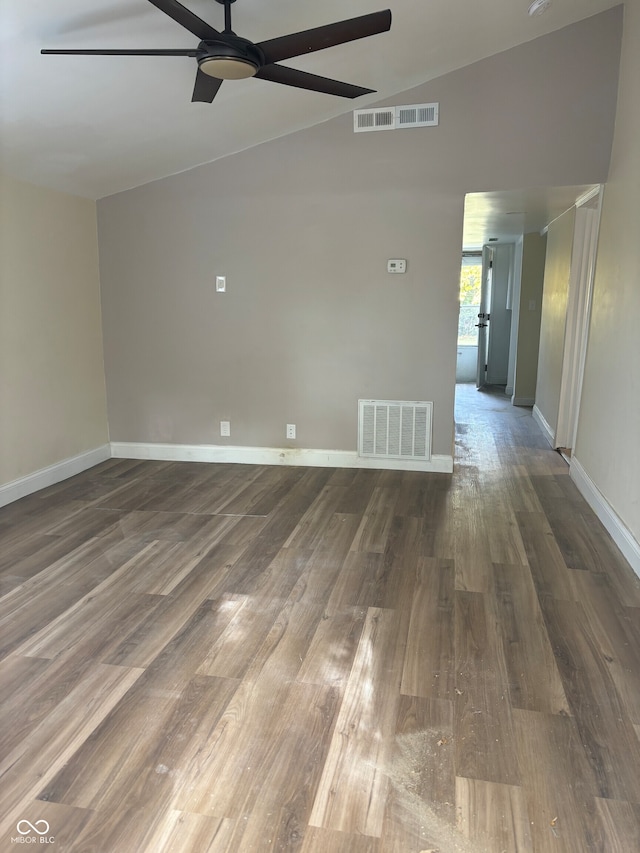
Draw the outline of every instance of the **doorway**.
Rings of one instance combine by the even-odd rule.
[[[478,315],[480,308],[482,285],[482,251],[463,251],[461,264],[459,297],[460,299],[457,348],[456,383],[472,383],[476,381],[478,355]]]

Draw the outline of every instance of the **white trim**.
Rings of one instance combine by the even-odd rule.
[[[511,401],[513,406],[529,407],[533,407],[535,404],[535,397],[520,397],[512,396]]]
[[[599,240],[599,231],[602,211],[603,197],[603,186],[598,185],[598,202],[592,224],[594,231],[592,250],[590,260],[589,278],[587,289],[586,301],[583,306],[584,313],[582,318],[582,322],[584,331],[581,350],[578,355],[579,361],[577,376],[576,415],[574,421],[571,447],[575,449],[576,443],[583,386],[589,335],[591,324],[591,317],[593,294],[595,278],[595,269]]]
[[[597,208],[581,207],[576,210],[565,328],[560,394],[555,442],[556,446],[571,448],[575,447],[579,410],[586,358],[589,331],[600,214],[600,203]]]
[[[538,424],[546,439],[548,440],[552,447],[555,447],[555,433],[542,414],[539,408],[534,403],[532,414],[534,421]]]
[[[84,471],[110,458],[111,458],[111,447],[107,444],[54,464],[19,479],[0,486],[0,507],[4,506],[30,494],[55,484]]]
[[[600,193],[602,186],[601,184],[597,184],[589,190],[584,193],[576,200],[575,205],[578,208],[583,206],[598,195]]]
[[[586,204],[600,192],[604,185],[603,184],[596,185],[586,192],[579,196],[575,203],[553,219],[542,228],[539,233],[541,237],[546,235],[548,232],[549,226],[574,207],[578,208],[583,206]]]
[[[572,457],[570,463],[570,475],[576,486],[602,523],[636,574],[640,577],[640,545],[626,526],[594,483],[576,458]]]
[[[111,442],[111,455],[115,458],[123,458],[148,460],[187,461],[248,464],[377,469],[453,473],[453,457],[445,455],[432,455],[430,460],[383,459],[360,456],[354,451],[233,446]]]

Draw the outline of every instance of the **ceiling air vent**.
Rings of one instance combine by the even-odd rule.
[[[367,132],[379,130],[389,130],[430,126],[437,126],[439,122],[439,103],[407,105],[385,108],[354,110],[354,132]]]

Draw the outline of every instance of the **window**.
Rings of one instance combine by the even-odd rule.
[[[476,328],[477,318],[480,308],[481,285],[482,279],[482,258],[480,253],[463,254],[460,279],[460,308],[458,330],[458,346],[477,346],[478,329]]]

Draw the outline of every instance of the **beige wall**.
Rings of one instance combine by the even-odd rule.
[[[640,197],[640,3],[634,2],[625,5],[625,23],[618,106],[610,175],[604,194],[585,375],[576,444],[575,455],[590,478],[634,536],[640,542],[640,289],[639,201]]]
[[[567,305],[575,220],[575,208],[572,208],[552,223],[548,229],[543,291],[536,393],[536,407],[554,433],[557,427],[561,385]]]
[[[524,235],[522,249],[522,265],[520,291],[516,365],[513,397],[515,402],[531,401],[535,400],[538,364],[543,285],[547,237],[534,232]]]
[[[298,424],[298,447],[353,450],[356,445],[357,398],[425,399],[434,401],[434,453],[451,454],[459,272],[464,194],[473,191],[598,182],[606,179],[612,134],[621,19],[616,9],[396,96],[392,103],[440,102],[439,128],[353,135],[351,114],[180,175],[102,200],[98,209],[108,405],[112,441],[283,446],[286,422]],[[387,258],[407,258],[407,275],[387,276]],[[227,275],[228,293],[215,295],[214,275]],[[231,439],[219,438],[219,420],[231,420]]]
[[[0,177],[0,486],[108,442],[100,313],[96,216],[94,202]]]

